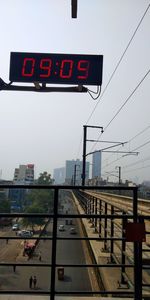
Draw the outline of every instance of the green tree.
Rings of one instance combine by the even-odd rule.
[[[3,213],[9,213],[10,211],[10,201],[6,199],[7,200],[2,199],[4,200],[0,200],[0,212]]]
[[[24,212],[29,213],[51,213],[53,212],[54,200],[54,196],[53,190],[46,189],[42,189],[38,188],[39,189],[35,189],[29,190],[27,195],[26,195]],[[39,177],[36,182],[39,185],[51,185],[53,184],[53,180],[51,179],[51,175],[46,172],[44,172],[40,174]],[[38,222],[38,218],[25,218],[24,221],[24,225],[28,225],[29,224],[32,226],[34,226],[34,224],[43,225],[39,223]],[[41,222],[41,217],[40,219],[39,217],[39,222]],[[43,220],[42,220],[43,223],[45,221]]]
[[[51,174],[49,174],[49,173],[45,171],[42,173],[40,173],[39,178],[37,180],[37,184],[42,185],[46,185],[44,184],[48,185],[52,185],[54,182],[55,181],[51,178]]]
[[[23,225],[27,226],[29,225],[31,226],[33,231],[34,231],[34,226],[36,225],[40,225],[38,226],[45,224],[45,218],[39,217],[26,217],[28,218],[23,218],[22,221]],[[26,213],[44,213],[44,209],[35,204],[31,205],[30,207],[26,208]]]

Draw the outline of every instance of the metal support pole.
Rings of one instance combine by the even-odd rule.
[[[87,131],[87,127],[86,125],[84,126],[83,127],[84,132],[83,137],[83,154],[82,169],[82,184],[84,187],[85,183],[86,171],[86,143]]]
[[[104,223],[104,238],[107,238],[107,218],[105,218]],[[104,251],[107,251],[107,242],[105,239],[104,244]],[[105,215],[107,215],[107,204],[105,201]]]
[[[74,187],[76,184],[76,169],[77,165],[75,163],[74,170]]]
[[[121,183],[121,166],[117,167],[119,168],[119,186]]]
[[[124,266],[121,267],[121,284],[126,284],[126,281],[123,275],[125,272],[125,256],[126,245],[126,241],[124,240],[122,240],[122,244],[121,257],[121,264],[124,265]],[[122,238],[125,238],[125,225],[126,221],[123,217],[122,222]],[[125,215],[125,212],[122,212],[123,216]]]
[[[85,125],[83,127],[84,131],[83,138],[83,155],[82,170],[82,183],[83,187],[85,185],[86,173],[86,149],[87,133],[87,127],[90,128],[97,128],[99,129],[100,127],[102,134],[103,132],[103,127],[99,126],[95,126]]]
[[[101,228],[102,230],[101,221],[101,214],[102,204],[102,200],[99,200],[99,237],[101,237]]]
[[[94,214],[94,207],[95,201],[95,197],[92,197],[92,214]],[[92,218],[92,227],[94,227],[94,218]]]
[[[142,242],[135,241],[134,244],[134,294],[134,300],[141,300],[142,298]],[[138,206],[137,193],[137,189],[136,187],[133,191],[133,206],[134,222],[136,223],[138,220]]]
[[[97,204],[98,200],[99,199],[95,198],[95,210],[94,214],[97,215]],[[95,218],[94,226],[95,230],[96,233],[97,231],[97,218]]]
[[[110,256],[110,262],[113,263],[114,261],[113,257],[114,249],[114,241],[111,239],[110,246],[110,253],[111,251]],[[111,219],[111,237],[112,239],[114,236],[114,219]],[[111,215],[114,215],[114,207],[115,206],[111,205]]]
[[[57,224],[58,204],[58,189],[55,188],[54,193],[54,212],[53,225],[53,229],[52,244],[52,248],[51,265],[51,296],[50,300],[54,300],[55,296],[55,288],[56,270],[56,244],[57,238],[56,240],[57,232]]]

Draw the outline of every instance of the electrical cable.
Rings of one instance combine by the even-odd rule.
[[[137,134],[128,141],[126,142],[128,143],[132,141],[137,137],[143,133],[150,128],[150,125],[148,126]]]
[[[101,86],[98,86],[97,88],[97,92],[92,91],[88,89],[87,90],[87,91],[93,100],[97,100],[99,97],[101,93]],[[97,95],[95,98],[92,94],[92,93]]]
[[[150,69],[149,69],[144,76],[140,81],[137,86],[136,86],[132,92],[122,105],[111,120],[110,121],[104,129],[104,131],[107,129],[112,122],[117,116],[123,108],[131,98],[132,97],[139,87],[143,82],[146,78],[150,72]]]
[[[149,168],[150,166],[150,165],[146,166],[145,166],[134,169],[126,171],[123,172],[125,173],[129,172],[127,173],[139,170],[145,168]]]
[[[113,117],[109,122],[104,129],[104,133],[106,130],[117,116],[124,107],[134,94],[146,78],[149,74],[150,73],[150,69],[149,69],[137,85],[125,101],[118,110]],[[92,148],[91,151],[92,151],[97,144],[97,141]],[[99,135],[97,140],[99,141],[99,140],[101,136],[101,134]]]
[[[117,64],[113,72],[110,77],[110,78],[103,91],[99,100],[96,104],[89,117],[86,123],[86,125],[87,125],[92,116],[96,109],[100,101],[107,89],[109,85],[117,70],[120,64],[128,49],[130,45],[138,30],[147,12],[150,7],[150,4],[149,4],[144,13],[137,26],[126,47]]]
[[[150,140],[148,141],[147,142],[132,150],[130,151],[134,151],[138,150],[143,147],[150,143]],[[113,161],[111,161],[108,165],[107,163],[106,167],[119,160],[123,158],[124,157],[126,156],[124,155],[122,155],[122,156],[118,158]],[[104,165],[104,167],[105,167],[105,166]]]
[[[137,26],[126,47],[117,64],[106,85],[101,95],[99,100],[96,104],[85,124],[87,125],[92,116],[96,109],[100,101],[107,89],[118,68],[129,47],[139,28],[142,23],[143,20],[146,15],[146,12],[147,14],[149,7],[150,9],[150,4],[149,4],[144,13]],[[81,145],[81,140],[80,143],[79,148]],[[81,150],[78,150],[78,154],[79,152]],[[91,90],[87,91],[90,92],[90,91]],[[95,98],[94,100],[96,100]]]
[[[143,129],[141,130],[143,131],[141,131],[127,141],[126,144],[131,142],[132,141],[136,138],[138,137],[143,133],[150,128],[150,125],[149,125]],[[107,157],[103,162],[106,162],[104,161],[109,159]],[[111,157],[113,154],[110,155],[110,156]],[[121,148],[120,146],[119,149]]]
[[[148,157],[147,157],[144,159],[142,159],[136,162],[123,166],[122,167],[123,169],[128,168],[130,167],[144,162],[150,160],[150,156]]]

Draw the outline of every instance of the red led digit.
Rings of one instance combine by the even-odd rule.
[[[24,58],[22,70],[22,76],[28,77],[32,77],[34,73],[35,59],[33,58]],[[30,72],[25,69],[29,68],[28,69],[30,68]]]
[[[83,75],[78,75],[77,78],[80,79],[86,79],[88,77],[89,69],[90,62],[86,60],[80,60],[78,63],[77,67],[78,71],[79,71],[83,73],[79,73]]]
[[[62,60],[60,70],[60,77],[63,78],[70,78],[72,75],[73,61],[74,60]],[[68,68],[70,69],[67,69],[67,73],[65,69]]]
[[[44,74],[40,74],[40,77],[45,77],[46,78],[50,76],[51,75],[51,71],[52,61],[51,59],[41,59],[40,64],[40,69],[45,71],[45,73]]]

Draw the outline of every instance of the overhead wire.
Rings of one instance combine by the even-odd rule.
[[[126,47],[117,64],[108,81],[108,82],[105,87],[101,95],[99,100],[96,104],[89,117],[87,120],[86,125],[87,125],[96,109],[101,100],[101,99],[106,91],[109,85],[117,70],[121,62],[127,51],[139,28],[143,20],[146,15],[146,12],[147,14],[149,7],[150,9],[150,4],[149,4],[144,13],[137,26]]]
[[[135,135],[126,142],[126,145],[138,137],[145,132],[146,132],[146,130],[150,129],[150,125],[147,126]],[[108,157],[110,157],[114,154],[112,154]],[[106,162],[104,161],[109,159],[108,158],[103,161]],[[120,146],[119,149],[121,148]]]
[[[150,7],[150,4],[149,4],[146,9],[137,26],[133,33],[133,34],[130,39],[128,43],[119,60],[117,64],[108,81],[100,97],[98,102],[96,104],[90,115],[85,124],[86,125],[87,125],[96,109],[101,100],[107,89],[115,74],[120,64],[128,49],[138,30],[142,22],[148,11]],[[78,154],[80,151],[81,143],[82,141],[80,139]],[[91,92],[90,89],[89,92]]]
[[[150,143],[150,140],[145,143],[141,145],[136,148],[131,150],[131,151],[135,151],[138,150],[143,147]],[[105,166],[103,167],[106,167],[119,160],[123,158],[125,156],[123,155],[121,156],[113,161],[112,161]]]
[[[149,69],[137,85],[131,93],[127,98],[125,101],[118,110],[113,117],[109,122],[104,128],[104,133],[106,130],[117,116],[128,102],[140,86],[149,74],[150,73],[150,69]],[[101,136],[101,134],[99,135],[97,140],[98,140],[94,145],[91,150],[93,150],[99,140]]]

